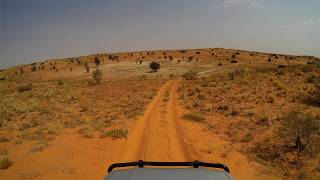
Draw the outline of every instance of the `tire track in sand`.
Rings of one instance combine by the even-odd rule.
[[[135,161],[142,159],[148,161],[186,161],[191,159],[186,150],[185,145],[182,139],[181,132],[178,125],[178,121],[179,117],[177,109],[177,91],[179,80],[169,80],[161,87],[157,94],[148,106],[143,115],[138,121],[133,132],[129,133],[127,141],[121,157],[121,162]],[[169,98],[168,102],[165,98]]]

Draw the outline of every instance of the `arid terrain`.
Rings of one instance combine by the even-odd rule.
[[[309,56],[299,56],[275,54],[218,48],[203,49],[148,51],[99,54],[61,59],[52,59],[0,70],[0,179],[102,179],[107,173],[107,169],[110,164],[118,162],[135,161],[141,159],[151,161],[190,161],[197,160],[228,165],[234,179],[320,179],[320,58]],[[148,67],[151,62],[159,63],[160,69],[154,71]]]

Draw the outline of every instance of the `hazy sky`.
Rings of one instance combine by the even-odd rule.
[[[293,54],[302,54],[320,56],[320,0],[0,0],[0,68],[51,58],[57,58],[84,55],[100,52],[110,52],[159,49],[175,49],[213,47],[220,47]]]

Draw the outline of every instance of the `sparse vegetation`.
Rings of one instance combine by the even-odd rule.
[[[184,114],[182,117],[183,119],[196,122],[203,122],[205,119],[202,115],[198,114],[190,113],[188,114]]]
[[[150,68],[155,72],[157,72],[160,68],[160,64],[156,62],[151,62],[149,65]]]
[[[128,133],[129,132],[125,129],[126,130],[122,129],[114,129],[112,130],[106,131],[102,131],[100,137],[110,137],[114,139],[122,138],[126,138]]]
[[[7,156],[5,156],[1,158],[0,163],[0,169],[8,169],[12,164],[13,163],[9,160]]]
[[[99,57],[95,57],[94,60],[94,62],[98,67],[100,63],[100,61]]]
[[[32,89],[32,84],[23,84],[25,85],[20,85],[17,87],[17,91],[20,93],[27,92],[27,91],[31,91]]]
[[[32,66],[31,69],[32,72],[35,72],[37,70],[36,66]]]
[[[58,79],[57,82],[58,85],[63,85],[64,83],[65,82],[61,79]]]
[[[102,72],[100,69],[96,69],[93,73],[93,80],[94,80],[96,84],[101,84]]]
[[[191,70],[187,71],[186,73],[184,73],[182,77],[186,80],[195,80],[197,77],[198,72],[193,70]]]
[[[84,67],[87,73],[91,72],[90,71],[89,63],[86,61],[84,63]]]
[[[292,111],[288,113],[288,115],[281,121],[282,125],[280,129],[280,134],[283,140],[285,147],[286,145],[289,151],[291,149],[298,153],[297,154],[297,158],[299,159],[301,153],[308,151],[310,155],[311,154],[314,155],[314,152],[311,152],[313,146],[312,143],[317,142],[316,139],[320,138],[319,135],[320,131],[319,126],[319,120],[312,116],[307,114],[302,113],[298,111]],[[320,144],[316,145],[319,146]],[[318,153],[320,152],[315,152]]]

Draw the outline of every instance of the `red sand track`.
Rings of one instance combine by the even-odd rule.
[[[124,150],[122,154],[121,161],[134,161],[141,159],[151,161],[185,161],[192,160],[184,147],[184,144],[181,137],[177,122],[179,116],[177,113],[177,92],[178,80],[172,80],[163,85],[156,96],[147,108],[144,114],[138,122],[134,131],[129,136]],[[164,102],[163,100],[167,91],[169,91],[169,102]],[[165,108],[161,105],[165,103]]]

